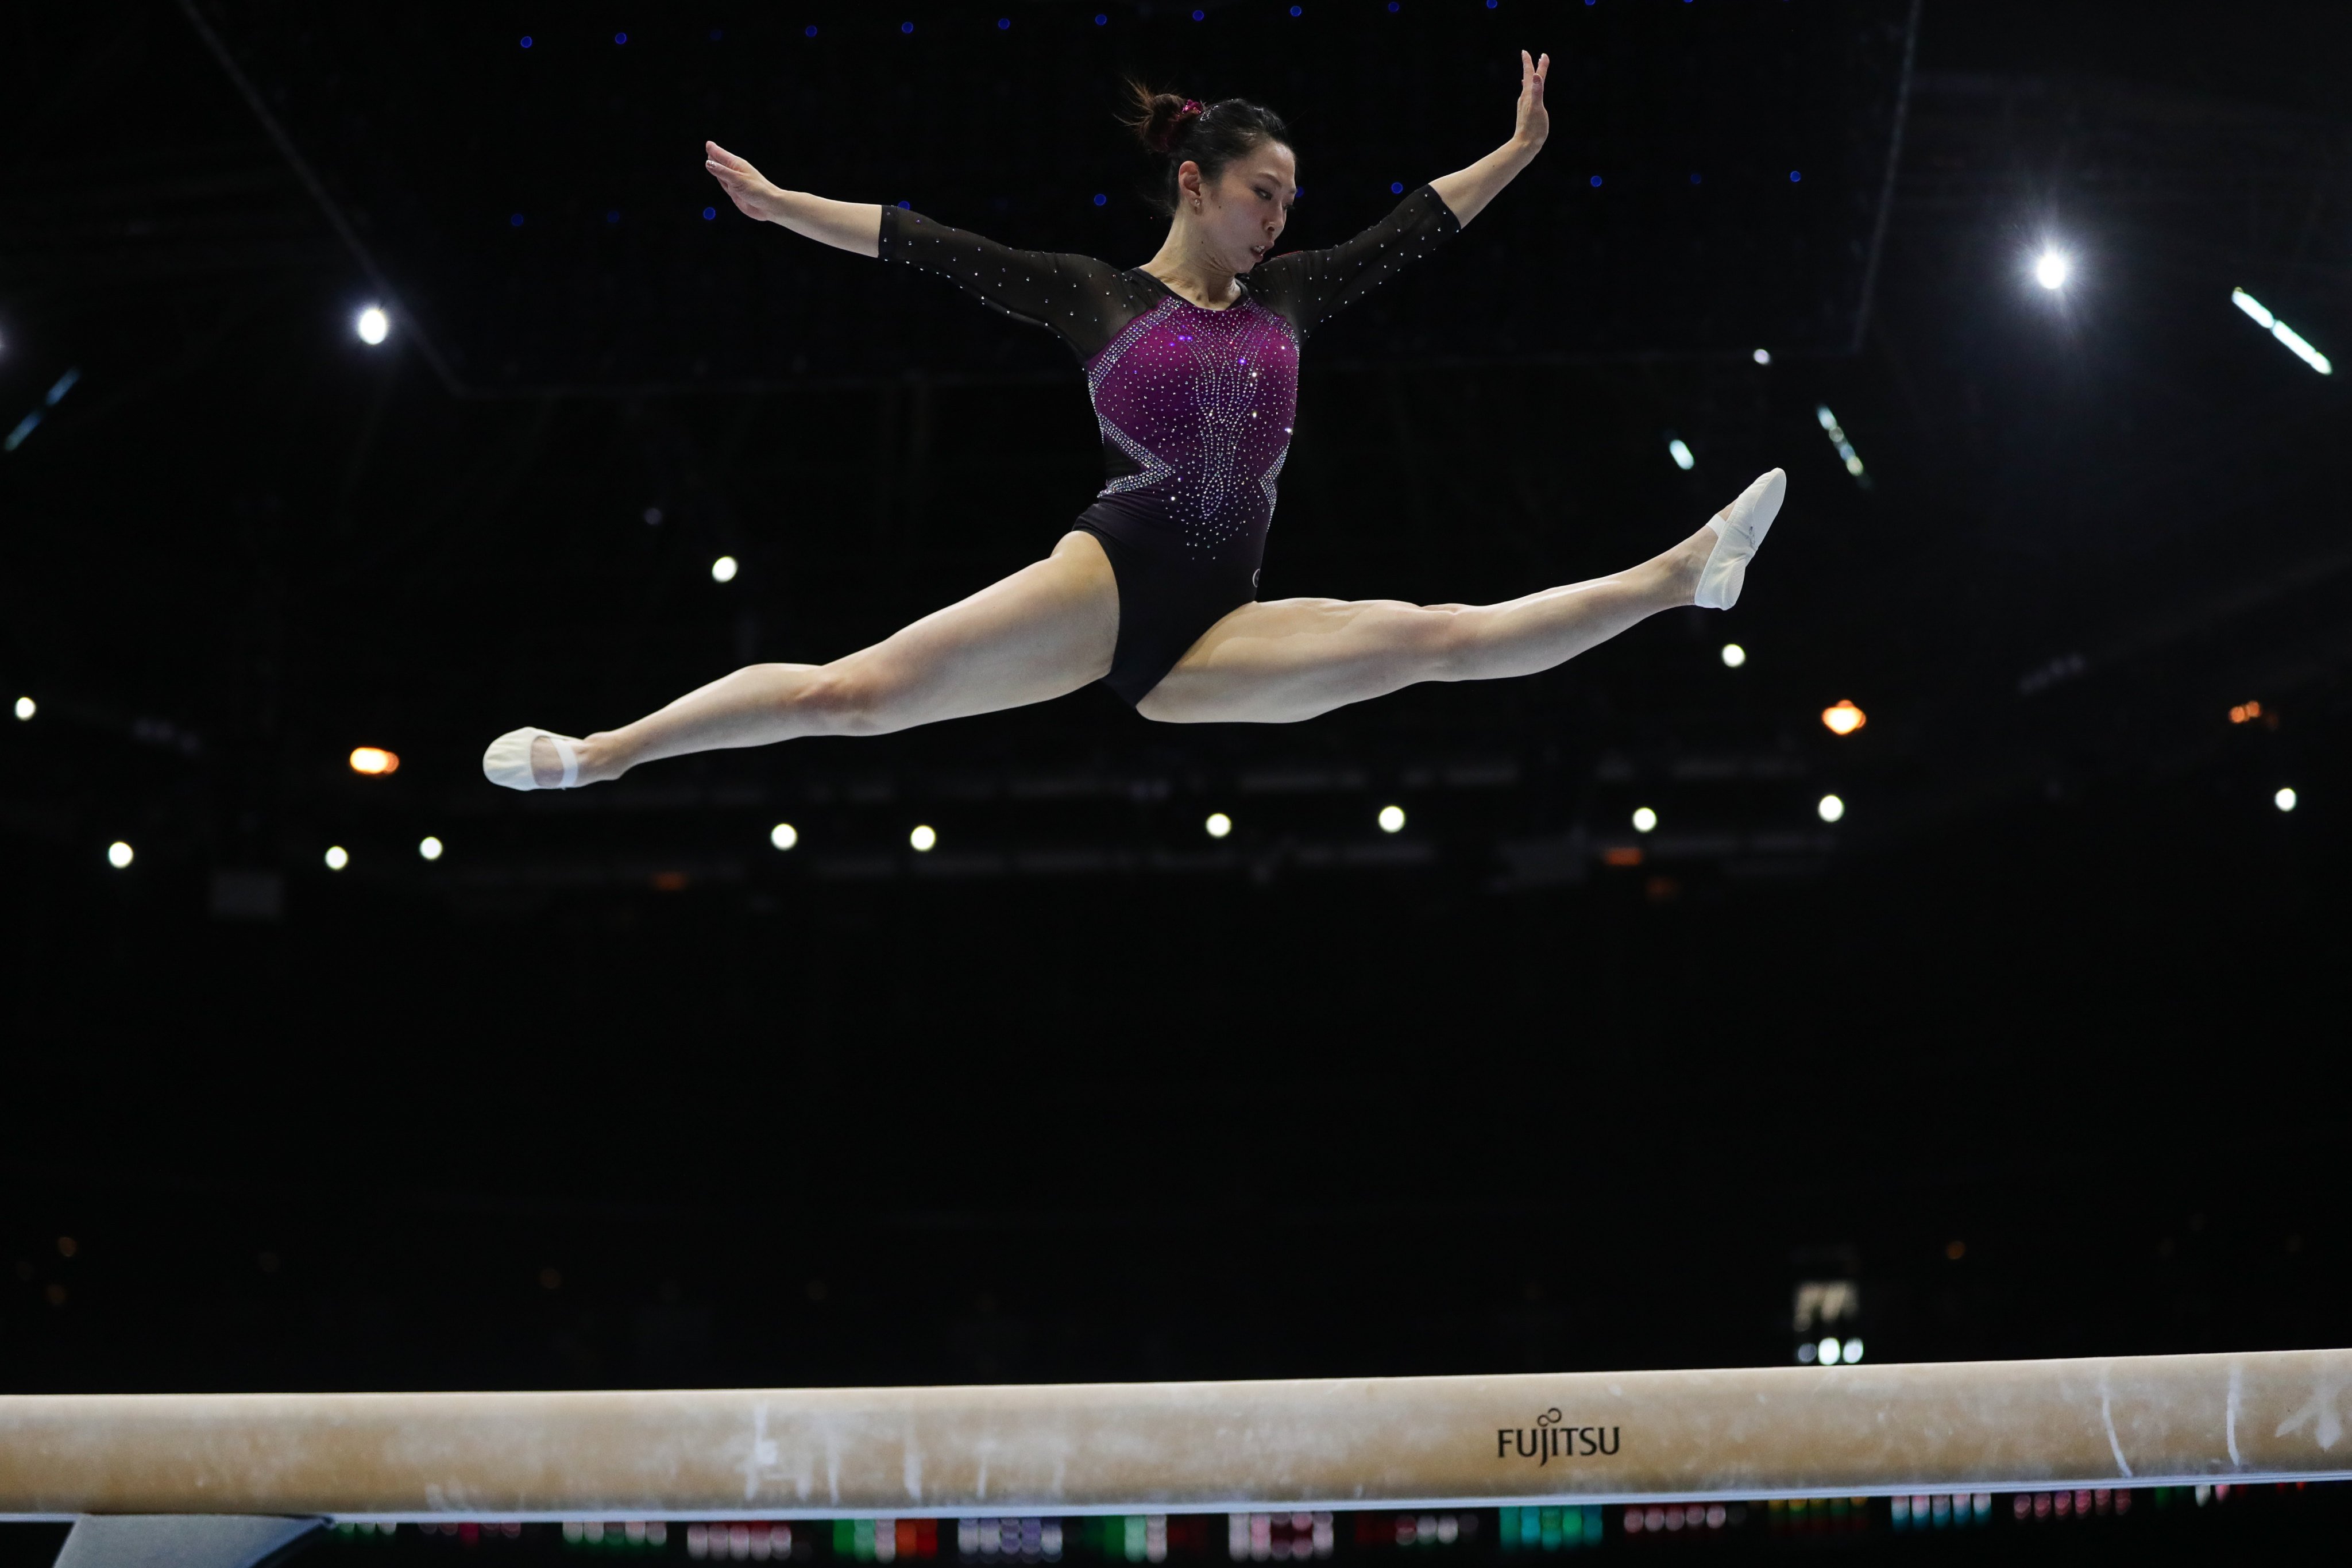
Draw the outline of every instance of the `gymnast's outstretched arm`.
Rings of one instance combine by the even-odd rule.
[[[1504,144],[1472,164],[1431,182],[1433,188],[1461,226],[1465,226],[1533,159],[1549,135],[1549,116],[1543,94],[1549,69],[1549,54],[1532,58],[1522,50],[1523,79],[1513,135]]]
[[[719,147],[715,142],[706,142],[706,169],[717,178],[739,209],[756,220],[775,223],[795,233],[870,258],[879,256],[882,206],[878,204],[847,203],[781,188],[766,179],[750,162]]]

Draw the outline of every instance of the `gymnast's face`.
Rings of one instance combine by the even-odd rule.
[[[1179,184],[1185,204],[1181,216],[1193,225],[1195,242],[1206,258],[1232,273],[1246,273],[1274,250],[1297,194],[1296,163],[1293,149],[1277,142],[1266,142],[1229,163],[1215,181],[1203,183],[1198,164],[1187,160],[1179,170]]]

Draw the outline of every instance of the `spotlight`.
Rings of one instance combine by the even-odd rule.
[[[1772,362],[1772,356],[1769,350],[1759,347],[1753,351],[1752,358],[1755,363],[1761,365],[1769,365]]]
[[[2281,787],[2273,796],[2273,803],[2277,810],[2283,813],[2293,812],[2298,804],[2297,793],[2291,787]]]
[[[350,862],[350,855],[341,846],[330,846],[323,857],[324,863],[330,870],[338,872],[347,868]]]
[[[1401,806],[1390,805],[1381,808],[1377,816],[1378,825],[1383,833],[1393,834],[1402,830],[1406,821],[1406,815]]]
[[[1748,658],[1742,646],[1736,643],[1724,645],[1720,653],[1722,662],[1727,668],[1737,668],[1744,665]]]
[[[28,696],[20,696],[15,702],[14,710],[16,718],[20,721],[30,721],[37,711],[37,705],[34,700]]]
[[[362,775],[382,776],[395,773],[400,764],[400,759],[396,754],[382,748],[363,746],[355,749],[350,753],[349,764],[352,771]]]
[[[1836,1365],[1843,1358],[1843,1344],[1837,1337],[1824,1337],[1820,1342],[1818,1353],[1820,1363],[1825,1365]]]
[[[354,324],[356,334],[363,343],[373,346],[383,344],[388,336],[390,323],[388,314],[381,306],[372,304],[359,312]]]
[[[116,841],[110,845],[107,853],[107,858],[110,866],[118,869],[126,868],[131,864],[134,858],[134,851],[127,842]]]
[[[2054,249],[2044,250],[2033,265],[2034,280],[2046,290],[2054,291],[2063,287],[2071,276],[2072,261],[2066,255]]]
[[[1834,734],[1844,736],[1861,729],[1867,721],[1866,715],[1849,700],[1842,700],[1834,705],[1823,710],[1821,716],[1822,723]]]
[[[1864,479],[1864,468],[1853,447],[1831,409],[1825,405],[1818,405],[1816,412],[1817,421],[1837,451],[1848,472],[1859,481],[1868,482]]]
[[[2332,374],[2332,362],[2242,289],[2233,289],[2231,300],[2258,325],[2269,331],[2273,338],[2321,374]]]
[[[938,837],[934,829],[927,825],[919,825],[911,830],[908,838],[909,846],[918,852],[928,852],[934,847],[938,840]]]
[[[428,862],[436,861],[443,857],[445,849],[444,842],[436,837],[427,836],[420,840],[417,848],[419,856]]]
[[[1658,817],[1654,810],[1645,805],[1635,809],[1632,816],[1632,824],[1637,832],[1646,834],[1654,830],[1657,825]]]
[[[1229,816],[1222,812],[1210,814],[1204,822],[1204,829],[1211,837],[1220,839],[1229,835],[1233,827],[1233,822]]]
[[[769,837],[773,847],[780,851],[791,850],[797,844],[798,835],[795,827],[791,823],[779,823],[772,830]]]
[[[1801,1364],[1811,1364],[1817,1360],[1818,1347],[1813,1342],[1805,1342],[1797,1346],[1796,1358]]]
[[[722,584],[731,582],[738,574],[739,565],[735,558],[730,555],[721,555],[713,562],[710,570],[712,581]]]
[[[1841,797],[1834,794],[1826,794],[1817,803],[1817,813],[1822,822],[1832,824],[1839,822],[1845,814],[1845,805]]]
[[[1668,449],[1670,456],[1679,468],[1688,472],[1695,467],[1695,458],[1690,449],[1684,441],[1677,437],[1669,439]]]
[[[1843,1342],[1843,1361],[1849,1365],[1863,1360],[1864,1349],[1863,1341],[1858,1338],[1850,1338]]]

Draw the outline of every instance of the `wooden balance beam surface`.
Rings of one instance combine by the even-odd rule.
[[[90,1513],[241,1513],[387,1519],[677,1518],[1050,1514],[1832,1495],[2352,1476],[2352,1351],[2300,1351],[2098,1360],[1265,1382],[792,1390],[451,1394],[0,1396],[0,1518]]]

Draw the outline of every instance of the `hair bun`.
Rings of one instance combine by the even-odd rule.
[[[1150,150],[1162,154],[1171,153],[1194,121],[1207,112],[1207,107],[1198,100],[1165,92],[1152,92],[1139,86],[1132,88],[1137,110],[1129,121],[1139,137]]]

